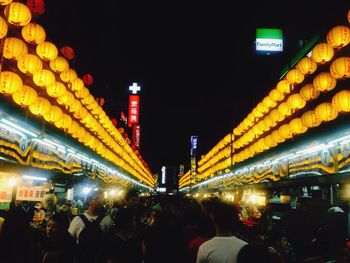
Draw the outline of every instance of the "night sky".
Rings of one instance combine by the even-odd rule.
[[[232,131],[278,82],[280,71],[298,51],[298,40],[308,40],[315,33],[321,33],[337,23],[347,23],[346,15],[349,5],[346,0],[330,1],[262,1],[258,4],[246,1],[231,1],[196,1],[190,0],[166,1],[162,0],[150,1],[133,0],[121,1],[45,0],[46,10],[44,14],[34,19],[46,29],[48,41],[55,43],[58,48],[69,44],[76,52],[76,58],[71,63],[71,67],[77,71],[79,78],[89,72],[94,78],[94,84],[89,88],[93,96],[105,98],[104,109],[109,117],[119,119],[121,110],[127,113],[128,95],[128,86],[133,82],[141,82],[142,89],[140,96],[141,154],[154,174],[163,165],[177,167],[183,163],[188,170],[190,159],[190,135],[198,135],[198,156],[206,154],[219,140]],[[270,55],[260,55],[255,52],[255,31],[256,27],[269,28],[282,28],[284,35],[284,52]]]

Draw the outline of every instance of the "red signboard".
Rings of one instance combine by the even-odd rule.
[[[141,128],[140,124],[134,124],[132,128],[132,140],[135,146],[139,149],[140,149],[140,138]]]
[[[132,127],[133,124],[137,124],[139,121],[139,96],[137,95],[130,95],[129,98],[129,106],[128,123],[128,127]]]

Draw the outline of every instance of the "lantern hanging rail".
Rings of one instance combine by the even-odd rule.
[[[22,127],[21,127],[13,122],[13,121],[14,120],[10,121],[4,118],[2,118],[1,121],[7,125],[11,126],[11,127],[27,134],[32,136],[33,137],[37,137],[38,135],[31,131],[29,131],[29,130]]]

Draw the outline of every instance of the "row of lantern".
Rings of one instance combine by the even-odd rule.
[[[320,92],[325,92],[333,89],[336,85],[336,80],[350,77],[349,64],[350,58],[344,57],[336,59],[332,64],[330,68],[330,73],[326,72],[322,72],[314,78],[313,84],[306,84],[301,88],[299,93],[290,95],[285,102],[279,103],[285,99],[285,95],[289,94],[293,90],[295,85],[301,84],[304,80],[304,76],[314,73],[317,68],[317,64],[324,64],[330,61],[334,56],[334,49],[340,49],[348,45],[350,41],[350,30],[347,26],[341,25],[332,28],[327,34],[326,38],[327,42],[316,45],[312,50],[311,57],[305,57],[298,62],[295,68],[291,69],[286,75],[285,79],[279,81],[275,89],[274,88],[233,131],[233,135],[242,136],[233,142],[234,149],[239,149],[250,143],[263,134],[268,132],[280,122],[297,110],[303,108],[307,101],[318,98]],[[205,171],[199,177],[204,178],[225,167],[225,153],[217,154],[216,146],[198,162],[199,166],[198,171]],[[322,104],[315,108],[317,113],[326,121],[335,117],[337,111],[331,108],[329,104]],[[302,133],[307,130],[301,126],[301,119],[298,118],[291,121],[291,133],[285,132],[289,136],[295,132],[295,134]],[[232,163],[247,159],[246,156],[252,157],[254,155],[237,153],[233,157]],[[261,146],[263,141],[270,146],[276,146],[271,137],[267,136],[257,141]],[[312,110],[304,114],[304,120],[310,119],[315,124],[322,123],[309,116],[316,117]],[[279,143],[285,141],[276,130],[272,134]],[[266,145],[259,148],[255,153],[259,153],[262,149],[266,151]],[[283,125],[282,131],[288,131],[287,126]],[[344,92],[339,94],[337,98],[344,96]],[[240,152],[253,152],[246,149]],[[341,101],[347,101],[342,98]]]
[[[36,52],[39,57],[33,54],[29,54],[26,44],[20,39],[13,37],[6,38],[4,42],[3,55],[6,59],[17,60],[17,65],[20,71],[27,75],[33,75],[33,82],[40,87],[45,87],[49,96],[56,98],[58,103],[69,108],[71,112],[75,113],[74,117],[79,117],[80,120],[88,115],[87,110],[83,107],[79,101],[75,99],[73,94],[67,91],[64,85],[60,82],[55,81],[55,75],[49,70],[43,68],[43,64],[41,60],[48,61],[51,69],[55,72],[60,74],[61,80],[68,83],[68,86],[74,93],[93,114],[97,115],[100,123],[96,125],[96,119],[92,115],[88,118],[95,125],[90,125],[90,129],[98,126],[99,130],[91,130],[97,132],[101,140],[105,141],[104,137],[107,137],[107,141],[113,141],[103,127],[110,132],[117,141],[121,142],[122,148],[118,145],[116,152],[120,155],[124,147],[126,154],[121,155],[122,158],[134,167],[144,176],[153,181],[148,171],[126,143],[117,131],[103,110],[95,101],[92,95],[89,94],[89,90],[85,87],[83,81],[79,78],[74,70],[69,68],[69,63],[62,57],[58,57],[58,51],[55,45],[45,40],[46,36],[45,31],[40,25],[33,23],[29,23],[31,19],[20,19],[29,17],[26,6],[18,2],[14,2],[6,6],[4,13],[8,23],[18,26],[23,26],[21,33],[26,42],[33,44],[37,44]],[[20,96],[29,103],[34,102],[35,91],[28,86],[25,87],[26,95],[16,95],[17,101]],[[0,20],[0,36],[5,37],[8,30],[6,21],[1,17]],[[10,85],[4,84],[7,90],[2,91],[8,94],[14,93],[17,84]],[[60,110],[53,110],[50,118],[44,118],[55,120],[60,114]],[[6,79],[11,82],[16,82],[16,77],[12,74],[7,73]],[[40,114],[40,110],[44,107],[35,107],[33,106],[28,109],[38,108],[39,110],[32,110],[32,113]],[[27,94],[33,98],[25,98]],[[49,105],[40,100],[43,105]],[[130,170],[134,175],[134,169]]]

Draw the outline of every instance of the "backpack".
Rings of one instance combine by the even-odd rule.
[[[84,223],[85,227],[80,233],[78,239],[78,244],[79,262],[97,262],[97,257],[102,247],[105,235],[100,226],[100,223],[104,217],[104,215],[100,215],[97,219],[93,221],[89,221],[84,214],[80,214],[79,216]]]

